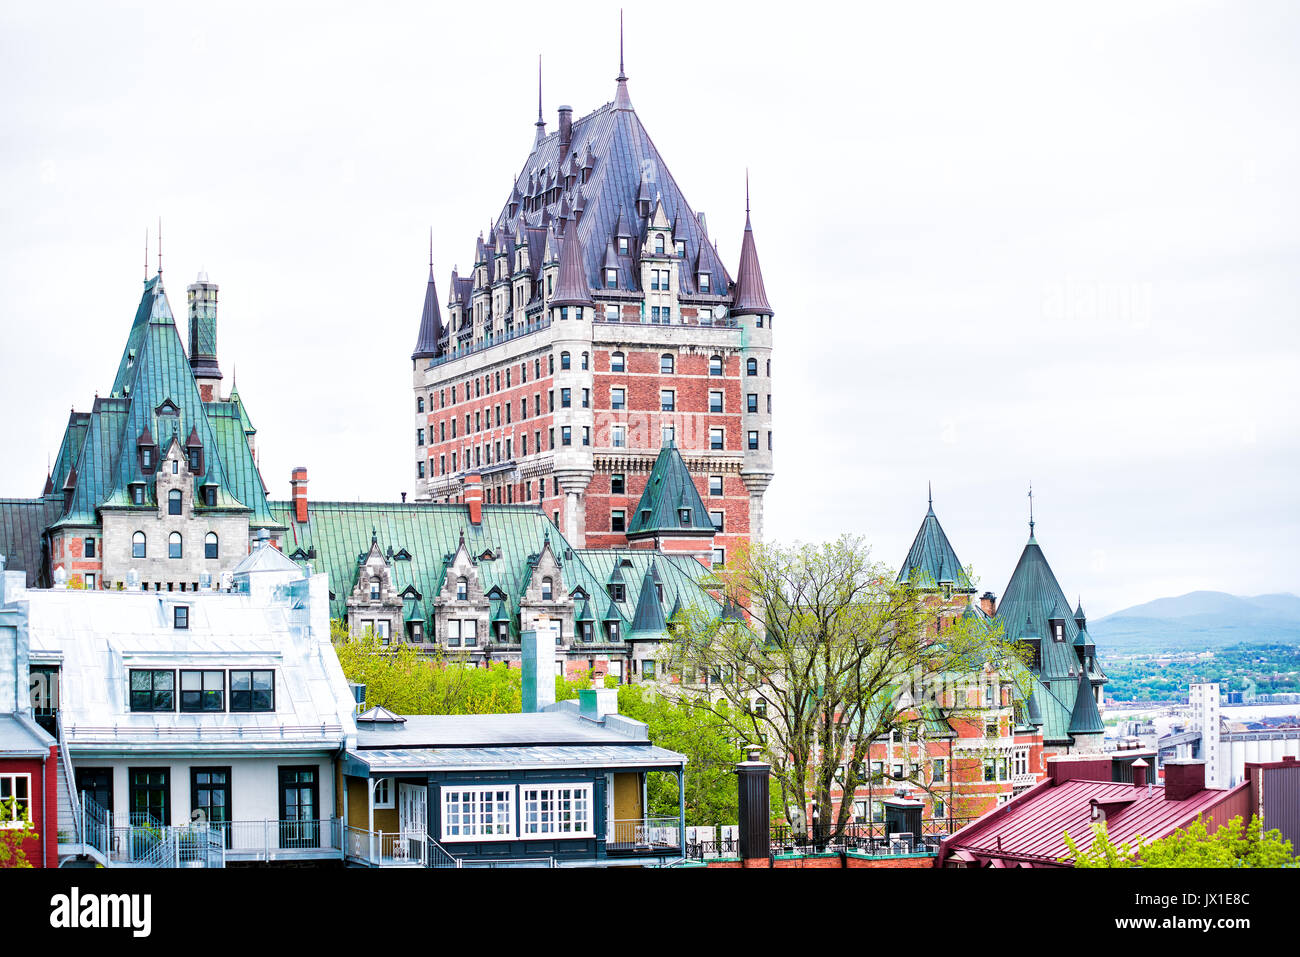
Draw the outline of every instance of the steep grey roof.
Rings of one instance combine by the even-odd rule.
[[[740,314],[773,315],[773,311],[767,298],[761,270],[755,245],[748,210],[743,238],[740,260],[733,295],[733,313]]]
[[[578,306],[595,307],[583,266],[584,253],[578,228],[571,226],[567,230],[568,234],[562,243],[558,280],[550,303],[551,307]]]
[[[443,334],[443,327],[435,285],[434,273],[431,266],[426,289],[426,293],[416,346],[412,355],[412,359],[431,358],[437,354],[438,344]]]

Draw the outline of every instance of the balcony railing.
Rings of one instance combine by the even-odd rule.
[[[831,825],[819,825],[802,831],[785,826],[772,826],[769,831],[771,855],[807,855],[853,851],[878,856],[892,856],[936,853],[941,839],[975,818],[924,820],[920,836],[905,832],[888,832],[885,824],[877,822],[850,823],[838,829]],[[705,827],[688,828],[685,857],[695,860],[740,856],[739,839],[733,832],[734,828],[724,828],[720,835],[716,829]]]
[[[371,831],[349,825],[345,830],[346,858],[351,861],[377,867],[414,867],[457,868],[461,866],[460,861],[423,831],[409,830],[394,832]]]
[[[513,327],[511,331],[500,335],[486,337],[481,343],[467,345],[454,347],[451,351],[431,360],[426,368],[433,368],[460,358],[477,353],[501,344],[539,331],[552,325],[550,318],[543,318],[538,321]],[[444,347],[450,343],[450,339],[443,343]]]
[[[129,825],[112,827],[107,856],[110,864],[121,866],[159,867],[194,866],[223,866],[226,860],[265,861],[342,858],[339,819],[238,821],[174,826],[159,825],[143,817]],[[222,863],[214,863],[219,855]]]
[[[683,846],[681,826],[679,818],[645,818],[629,820],[615,820],[606,845],[606,852],[610,854],[681,854]]]

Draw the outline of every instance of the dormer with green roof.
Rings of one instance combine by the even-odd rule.
[[[661,450],[656,458],[644,490],[628,522],[626,536],[632,549],[653,548],[668,552],[694,555],[711,562],[715,528],[683,458],[674,441],[670,440]]]

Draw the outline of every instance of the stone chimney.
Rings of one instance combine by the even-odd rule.
[[[291,485],[295,519],[300,524],[306,523],[308,519],[308,507],[307,488],[308,476],[306,467],[297,467],[292,470]]]
[[[979,599],[981,608],[984,613],[991,617],[995,615],[996,597],[991,591],[986,591]]]
[[[534,629],[524,632],[521,636],[522,666],[522,713],[538,713],[555,703],[555,651],[559,634],[559,622],[540,617],[535,624]]]
[[[1203,760],[1195,759],[1168,760],[1165,764],[1165,799],[1170,800],[1184,800],[1193,797],[1205,789],[1205,764]]]
[[[483,496],[482,479],[479,474],[474,473],[464,476],[464,499],[469,511],[470,522],[475,526],[482,525],[482,502]]]
[[[567,157],[572,138],[572,107],[568,105],[562,105],[558,107],[559,119],[559,155],[562,160]]]
[[[1148,763],[1144,760],[1140,758],[1132,763],[1133,779],[1133,785],[1137,788],[1146,788],[1148,779],[1147,777]]]

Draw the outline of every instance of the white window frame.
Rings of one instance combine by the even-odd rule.
[[[396,807],[395,798],[395,780],[388,777],[377,779],[374,790],[374,809],[391,809]]]
[[[520,831],[519,840],[555,838],[588,838],[594,836],[594,789],[591,783],[544,783],[538,784],[519,785]],[[568,802],[568,808],[562,806],[562,802]]]
[[[444,785],[440,789],[441,812],[440,839],[444,843],[515,840],[515,811],[518,786],[488,787],[475,787]],[[467,813],[470,820],[462,820]]]
[[[0,822],[0,829],[20,829],[31,819],[32,809],[32,785],[30,773],[2,773],[0,777],[0,781],[8,781],[8,789],[0,788],[0,795],[7,789],[7,793],[0,800],[12,802],[8,818]],[[18,797],[18,779],[24,780],[26,797]]]

